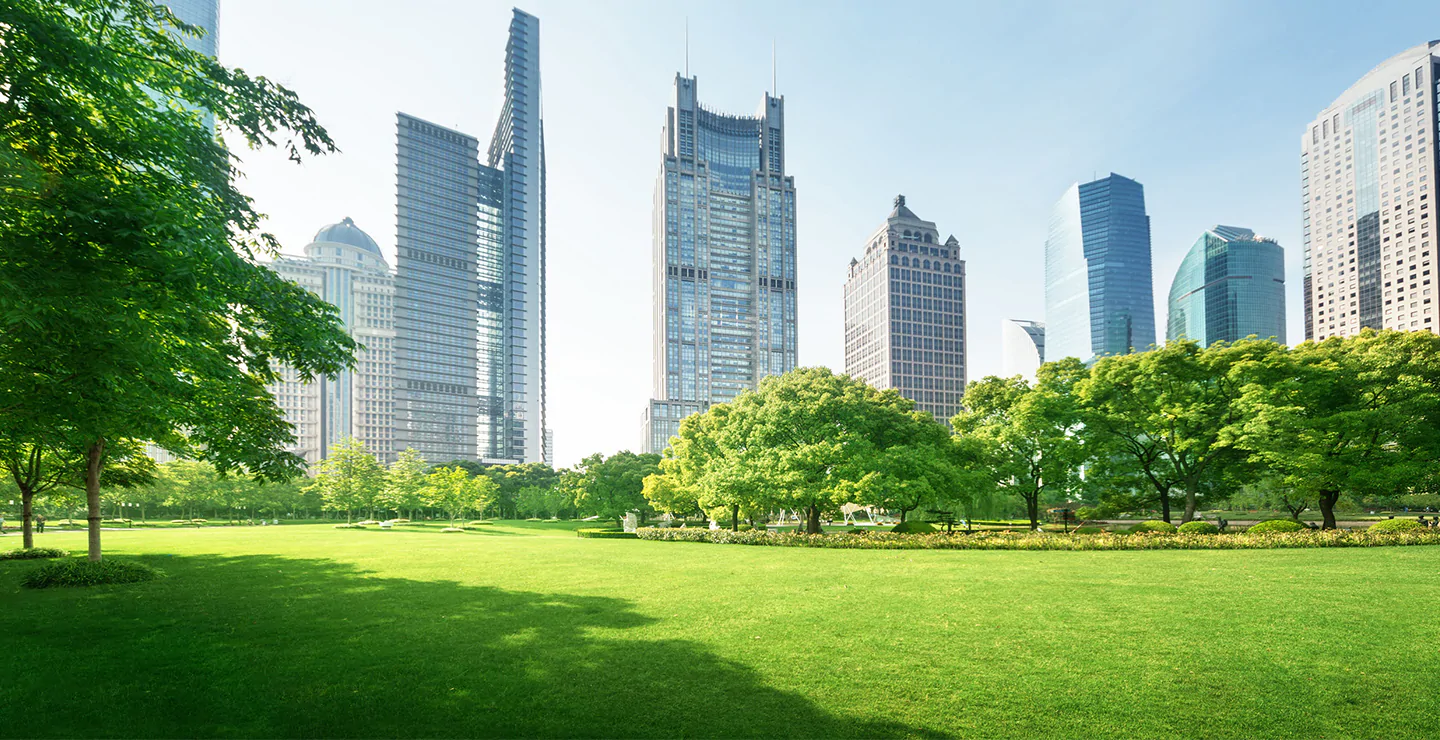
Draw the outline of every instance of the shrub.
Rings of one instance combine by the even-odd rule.
[[[68,557],[70,553],[66,550],[55,548],[31,548],[27,549],[18,549],[0,553],[0,560],[24,560],[58,558]]]
[[[466,527],[485,526],[490,526],[494,524],[494,522],[486,520],[474,520],[466,523]]]
[[[895,525],[890,531],[895,533],[916,534],[922,534],[933,533],[937,531],[935,527],[929,523],[921,521],[906,521]]]
[[[357,523],[347,523],[343,524],[338,524],[334,525],[334,528],[339,529],[358,529],[362,530],[366,528],[364,525]]]
[[[1384,533],[1393,533],[1415,531],[1422,531],[1427,528],[1416,520],[1408,519],[1387,519],[1372,524],[1366,529],[1370,531]]]
[[[203,518],[196,518],[188,521],[194,524],[204,524],[208,523],[208,520]]]
[[[404,524],[412,522],[407,518],[395,518],[390,520],[389,521],[393,524]]]
[[[1181,533],[1196,534],[1219,534],[1219,527],[1211,522],[1195,520],[1181,525],[1177,531]]]
[[[1097,534],[1101,534],[1105,533],[1105,529],[1103,527],[1091,526],[1081,526],[1072,531],[1075,534],[1082,534],[1086,535]]]
[[[449,533],[464,532],[467,530],[463,527],[445,527],[440,530],[441,533]]]
[[[1150,533],[1176,533],[1177,529],[1173,524],[1160,520],[1146,520],[1138,523],[1132,526],[1129,531],[1133,534]]]
[[[1260,522],[1248,528],[1246,532],[1250,534],[1275,533],[1288,533],[1306,531],[1307,527],[1291,519],[1274,519]]]
[[[187,524],[191,523],[190,520],[184,519],[177,519],[169,521],[172,524]]]
[[[633,539],[637,538],[636,532],[626,532],[622,529],[608,528],[581,528],[576,530],[577,536],[587,538],[604,538]],[[685,531],[708,532],[709,530],[698,528],[683,530],[679,528],[663,530],[668,531],[681,532]]]
[[[142,563],[125,560],[106,559],[98,562],[79,559],[64,559],[44,565],[26,574],[21,582],[22,586],[34,589],[57,587],[79,587],[112,584],[134,583],[148,581],[163,575],[160,571]]]
[[[380,522],[372,519],[362,520],[363,521],[356,522],[356,524],[364,526],[372,526],[380,524]]]

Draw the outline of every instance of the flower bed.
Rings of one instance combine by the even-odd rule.
[[[639,539],[681,542],[848,549],[1047,550],[1205,550],[1440,545],[1440,531],[1377,532],[1344,530],[1251,534],[1124,534],[1112,533],[1077,535],[998,532],[914,534],[875,532],[862,535],[845,533],[815,535],[784,532],[641,528],[635,533]]]

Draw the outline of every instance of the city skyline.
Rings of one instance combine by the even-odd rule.
[[[1157,320],[1163,323],[1165,285],[1197,233],[1215,223],[1244,223],[1285,243],[1300,244],[1294,141],[1318,110],[1377,63],[1420,42],[1401,30],[1362,25],[1318,65],[1296,36],[1333,37],[1364,14],[1338,6],[1320,15],[1223,3],[1184,9],[1095,7],[1088,16],[1056,4],[1039,13],[1002,8],[918,7],[916,12],[934,24],[958,23],[991,29],[995,38],[958,53],[922,51],[902,59],[849,59],[839,48],[807,41],[815,16],[796,6],[769,13],[759,34],[746,7],[690,7],[638,14],[638,8],[540,1],[523,8],[546,21],[545,108],[549,186],[549,408],[562,443],[557,463],[633,445],[634,432],[616,433],[614,419],[631,419],[650,391],[648,331],[611,334],[603,325],[649,326],[649,228],[656,110],[684,59],[683,20],[691,16],[690,70],[707,81],[707,98],[724,111],[749,111],[757,91],[774,82],[770,39],[777,38],[778,93],[789,95],[789,167],[810,183],[798,204],[800,365],[843,366],[840,286],[855,238],[874,226],[851,206],[908,190],[945,203],[967,253],[972,278],[970,360],[972,378],[1000,372],[1000,320],[1014,315],[1041,319],[1039,270],[1048,208],[1067,183],[1114,170],[1144,181],[1154,230]],[[289,252],[297,251],[317,224],[344,212],[367,224],[384,224],[393,136],[382,120],[408,109],[445,124],[496,119],[501,109],[491,70],[502,63],[510,6],[430,3],[412,9],[426,35],[379,22],[363,1],[341,15],[321,3],[285,4],[295,28],[268,24],[280,7],[260,1],[225,4],[221,61],[266,72],[295,88],[331,130],[345,153],[297,168],[276,157],[241,152],[250,187]],[[948,94],[931,100],[935,119],[883,125],[859,115],[859,99],[931,99],[937,85]],[[1230,59],[1199,53],[1207,29],[1272,48],[1264,58]],[[882,26],[879,10],[860,8],[843,18],[823,19],[828,38],[845,40]],[[1189,115],[1195,97],[1246,107],[1245,125],[1214,127]],[[1290,335],[1300,337],[1299,248],[1288,257]],[[1186,74],[1178,80],[1130,64],[1134,57],[1184,58]],[[1012,113],[1000,127],[995,116],[963,113],[976,96],[1005,100]],[[1039,69],[1026,56],[1041,49],[1071,57],[1065,69]],[[1080,96],[1065,91],[1098,75],[1111,81]],[[320,39],[299,30],[322,22],[336,31]],[[954,168],[993,173],[987,178],[954,177]],[[387,255],[394,254],[384,229],[372,228]],[[954,165],[915,169],[919,160]]]

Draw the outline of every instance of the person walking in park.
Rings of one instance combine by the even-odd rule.
[[[45,527],[46,519],[44,515],[39,515],[36,519],[36,525],[38,533],[44,533]]]

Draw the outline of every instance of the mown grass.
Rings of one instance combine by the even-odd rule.
[[[169,577],[143,584],[34,592],[19,589],[20,577],[39,562],[0,562],[0,736],[179,736],[988,737],[1426,737],[1434,734],[1440,664],[1434,658],[1434,605],[1440,602],[1440,548],[1149,552],[844,551],[575,538],[572,524],[501,523],[454,535],[429,527],[350,531],[326,525],[106,532],[108,550],[163,569]],[[84,551],[83,533],[46,533],[38,544]]]

